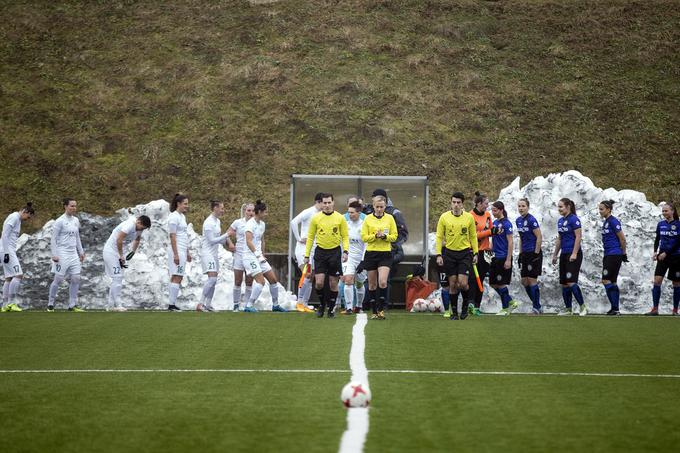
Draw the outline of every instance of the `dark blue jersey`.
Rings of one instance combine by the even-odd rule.
[[[680,255],[680,220],[673,220],[670,222],[663,220],[658,223],[656,231],[659,253],[664,252],[671,255]]]
[[[539,229],[539,225],[536,219],[530,214],[525,215],[527,216],[521,216],[516,219],[516,225],[521,241],[521,252],[525,253],[528,252],[534,252],[536,244],[536,237],[533,230]]]
[[[611,214],[608,218],[604,219],[602,226],[602,238],[604,250],[604,256],[615,255],[623,255],[623,252],[619,238],[616,234],[622,231],[622,227],[620,221]]]
[[[580,229],[581,225],[579,218],[574,214],[569,214],[568,216],[560,218],[558,221],[558,231],[560,238],[561,253],[564,254],[573,252],[575,243],[575,230]]]
[[[511,222],[506,218],[493,220],[493,226],[497,228],[502,228],[503,230],[500,234],[494,235],[492,240],[493,244],[493,251],[495,258],[502,259],[508,257],[508,244],[507,235],[513,236],[513,227]]]

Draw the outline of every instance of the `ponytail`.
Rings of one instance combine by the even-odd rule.
[[[576,210],[575,203],[571,200],[568,198],[563,198],[559,201],[568,206],[569,206],[570,210],[570,214],[576,214]]]
[[[502,210],[504,218],[507,218],[508,216],[504,206],[504,203],[500,201],[496,201],[491,205],[494,207],[497,209],[498,209]]]
[[[170,212],[172,212],[176,211],[178,205],[188,198],[187,196],[179,193],[176,193],[173,198],[173,199],[170,204]]]
[[[671,209],[673,213],[673,219],[677,221],[679,220],[679,218],[678,211],[673,202],[666,202],[665,205],[669,206]]]
[[[33,203],[31,202],[27,202],[26,205],[20,210],[32,216],[35,215],[35,210],[33,207]]]
[[[615,202],[614,200],[605,200],[600,202],[600,204],[601,204],[607,208],[607,209],[612,210]]]
[[[255,214],[258,214],[266,210],[267,210],[267,208],[266,204],[262,201],[258,199],[255,203],[254,206],[254,210]]]
[[[474,196],[473,201],[475,207],[479,204],[485,202],[483,201],[489,198],[484,194],[483,195],[480,191],[476,191]]]

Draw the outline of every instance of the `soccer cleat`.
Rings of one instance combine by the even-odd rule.
[[[54,312],[55,310],[54,306],[52,305],[48,305],[46,311],[49,312]]]
[[[451,320],[457,320],[459,319],[458,314],[454,312],[454,313],[451,314],[449,318]]]
[[[324,309],[321,307],[319,307],[316,312],[316,317],[318,318],[322,318],[324,315]]]
[[[508,314],[512,313],[517,307],[518,309],[519,304],[518,302],[514,300],[510,300],[509,303]]]
[[[238,303],[233,305],[233,312],[239,312],[240,310],[240,305]]]
[[[657,316],[659,315],[657,307],[653,307],[649,312],[645,313],[645,316]]]
[[[620,311],[612,309],[606,313],[606,315],[611,316],[618,316],[620,315]]]
[[[258,311],[255,307],[251,306],[249,307],[245,307],[243,311],[249,313],[257,313]]]
[[[373,313],[375,314],[372,314],[371,319],[375,319],[374,320],[380,319],[377,313]]]
[[[361,308],[357,307],[355,307],[353,308],[353,312],[354,314],[358,314],[362,313],[362,312]]]
[[[288,312],[288,310],[284,308],[277,304],[278,305],[273,305],[272,310],[272,312]]]
[[[379,320],[384,320],[386,319],[384,311],[379,311],[378,316],[377,314]]]
[[[303,303],[297,303],[295,309],[296,311],[301,312],[305,312],[305,307]]]
[[[83,312],[86,311],[82,309],[77,306],[73,306],[68,308],[68,311],[75,312]]]
[[[537,309],[532,307],[532,311],[528,314],[532,316],[537,316],[542,314],[542,309]]]
[[[572,311],[571,307],[565,307],[563,310],[557,313],[558,316],[565,316],[572,315]]]
[[[475,307],[472,305],[468,305],[467,312],[469,314],[473,314],[474,312]],[[462,313],[460,314],[462,315]],[[462,320],[462,316],[461,317]]]
[[[672,311],[672,316],[679,316],[680,314],[680,313],[679,313],[677,308],[674,308]]]
[[[313,307],[308,306],[304,306],[304,312],[307,313],[314,313],[317,311],[312,308]]]
[[[24,311],[15,303],[12,303],[10,304],[9,304],[4,307],[6,309],[3,311],[12,312],[20,312]]]
[[[335,310],[333,310],[329,309],[328,314],[328,318],[335,318]]]
[[[460,316],[460,320],[465,320],[469,315],[469,309],[467,310],[461,311]]]
[[[353,309],[349,308],[347,310],[343,311],[343,314],[348,315],[350,315],[354,313]]]
[[[116,312],[125,312],[128,310],[125,307],[121,306],[118,306],[111,308],[111,311]],[[49,312],[49,309],[48,310]]]
[[[0,312],[5,312],[7,311],[7,307],[6,305],[2,305],[4,306],[0,307]]]
[[[586,304],[584,304],[580,307],[580,311],[578,313],[579,316],[586,316],[588,312]]]
[[[204,307],[204,311],[209,312],[215,312],[215,309],[210,305],[205,305]]]
[[[481,315],[481,311],[480,308],[476,307],[474,307],[473,310],[473,315],[475,316],[479,316]]]
[[[443,313],[443,317],[448,318],[452,317],[451,316],[451,314],[449,310],[447,310]]]
[[[498,316],[508,316],[509,314],[508,309],[503,308],[498,312],[495,314]]]
[[[169,305],[167,309],[167,311],[174,312],[180,312],[181,310],[180,308],[175,305]]]

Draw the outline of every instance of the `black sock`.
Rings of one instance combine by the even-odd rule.
[[[335,308],[336,303],[338,294],[338,291],[329,291],[329,297],[328,308],[329,312],[333,311]]]
[[[462,305],[461,310],[463,311],[467,311],[470,301],[470,290],[461,290],[462,300]]]
[[[377,314],[378,309],[377,311],[376,295],[377,291],[375,290],[369,290],[369,303],[371,307],[373,314]]]
[[[317,296],[318,296],[320,303],[320,305],[322,312],[325,308],[325,292],[323,287],[321,288],[315,288]]]
[[[379,304],[378,311],[384,311],[386,303],[387,293],[387,288],[379,288],[378,291],[378,298]]]

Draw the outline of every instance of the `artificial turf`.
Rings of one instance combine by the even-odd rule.
[[[350,379],[349,361],[353,316],[318,320],[312,315],[293,314],[101,313],[26,313],[0,315],[0,370],[61,369],[217,369],[340,370],[314,373],[199,372],[0,374],[0,451],[336,451],[347,422],[338,397],[341,386]],[[577,318],[512,316],[508,318],[485,316],[452,322],[433,315],[388,313],[388,321],[371,321],[366,328],[366,360],[373,397],[366,451],[672,451],[678,443],[680,379],[643,377],[397,374],[376,370],[451,371],[500,371],[680,374],[677,346],[680,339],[679,320],[668,317]]]

